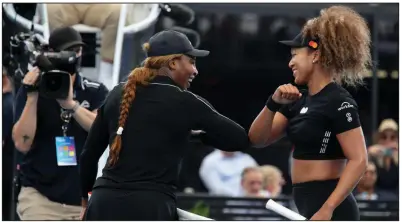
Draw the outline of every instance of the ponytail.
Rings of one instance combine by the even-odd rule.
[[[129,110],[134,100],[136,91],[137,83],[141,85],[146,85],[149,80],[155,75],[154,71],[148,68],[141,67],[133,70],[130,74],[127,82],[124,87],[124,91],[123,96],[120,107],[120,114],[118,122],[118,129],[116,135],[112,144],[110,148],[109,159],[109,165],[111,166],[115,165],[118,160],[121,149],[121,143],[122,141],[121,136],[123,132],[127,118],[128,118]]]

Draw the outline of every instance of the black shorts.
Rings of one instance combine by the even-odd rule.
[[[320,209],[331,194],[334,190],[339,180],[338,178],[334,180],[318,181],[314,181],[302,183],[298,183],[293,185],[293,194],[296,205],[300,214],[309,219]],[[334,210],[333,215],[331,220],[342,221],[346,220],[351,221],[359,220],[360,219],[358,206],[354,197],[353,194],[351,194]]]
[[[142,220],[163,220],[165,221],[178,220],[176,205],[175,199],[168,195],[156,191],[140,190],[133,191],[133,190],[112,189],[106,188],[95,188],[92,192],[84,218],[84,220],[97,220],[118,221],[127,220],[131,221]]]

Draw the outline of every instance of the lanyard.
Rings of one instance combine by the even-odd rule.
[[[61,119],[63,122],[62,127],[61,127],[63,132],[63,136],[66,137],[67,135],[68,127],[72,117],[72,113],[68,110],[61,108],[61,116],[60,114]],[[74,93],[73,97],[75,100],[76,95],[76,91],[74,89]]]
[[[67,135],[68,126],[70,122],[72,117],[72,113],[70,111],[62,109],[60,117],[63,122],[62,126],[63,136],[66,137]]]

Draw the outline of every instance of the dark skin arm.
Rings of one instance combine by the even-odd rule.
[[[288,123],[288,119],[280,112],[274,112],[270,110],[265,106],[253,122],[249,130],[248,136],[252,146],[258,148],[265,147],[279,139],[283,137],[284,132]],[[286,84],[278,87],[272,97],[275,102],[281,104],[288,104],[293,102],[297,100],[301,97],[301,94],[296,87],[290,84]]]
[[[251,143],[253,147],[260,148],[265,147],[269,145],[282,138],[286,127],[288,122],[287,118],[279,112],[273,112],[264,106],[264,107],[256,118],[253,122],[249,130],[248,135]]]

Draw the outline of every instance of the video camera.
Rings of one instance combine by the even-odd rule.
[[[52,52],[41,36],[32,32],[30,33],[20,33],[10,38],[10,53],[9,64],[15,73],[9,72],[9,75],[16,81],[22,81],[26,73],[21,68],[21,64],[27,63],[31,65],[39,68],[41,72],[37,82],[32,90],[38,90],[40,94],[46,97],[56,99],[65,99],[68,95],[70,84],[70,75],[78,72],[79,66],[79,58],[75,51],[70,51]]]

